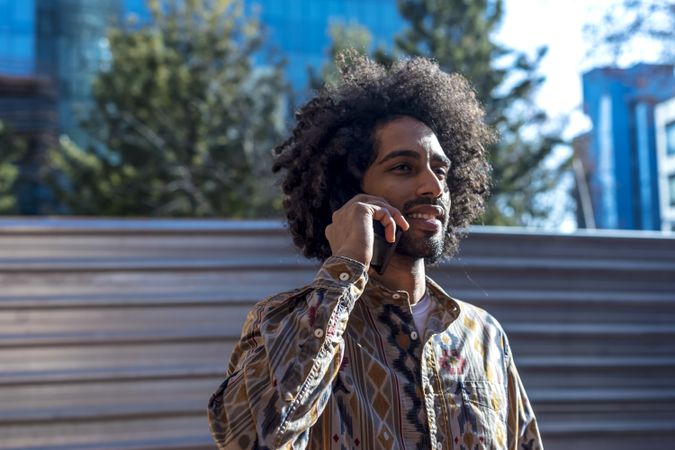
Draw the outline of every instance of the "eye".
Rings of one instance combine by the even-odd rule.
[[[446,178],[448,174],[448,168],[444,166],[440,166],[433,169],[436,174],[442,179]]]
[[[403,173],[408,173],[412,171],[412,167],[409,164],[405,163],[399,163],[395,165],[389,170],[396,172]]]

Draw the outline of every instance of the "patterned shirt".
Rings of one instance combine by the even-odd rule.
[[[303,288],[273,296],[257,304],[249,314],[230,361],[226,379],[210,399],[208,413],[212,434],[220,449],[448,449],[467,450],[490,449],[542,449],[536,421],[513,361],[505,333],[494,318],[479,308],[451,298],[428,277],[427,285],[433,304],[424,334],[420,336],[415,327],[407,292],[390,290],[367,277],[366,267],[357,262],[343,257],[329,257],[322,266],[312,283]]]

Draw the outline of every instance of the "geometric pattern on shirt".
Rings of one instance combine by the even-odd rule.
[[[412,325],[413,321],[410,312],[395,304],[384,304],[378,318],[384,326],[388,328],[387,339],[391,347],[398,349],[398,357],[393,360],[393,365],[399,375],[405,379],[403,385],[403,392],[408,398],[406,404],[410,405],[410,409],[405,412],[405,417],[409,424],[418,432],[421,439],[415,446],[419,450],[430,449],[429,434],[423,400],[418,389],[422,385],[421,375],[417,370],[420,366],[420,339],[411,339]]]

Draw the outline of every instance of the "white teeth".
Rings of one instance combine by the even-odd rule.
[[[410,214],[410,217],[414,219],[418,219],[431,220],[436,218],[436,216],[434,215],[428,214],[412,213],[414,214]]]

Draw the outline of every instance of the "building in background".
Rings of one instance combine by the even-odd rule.
[[[84,136],[79,127],[89,105],[91,81],[109,58],[106,37],[107,28],[122,16],[123,0],[0,0],[0,75],[11,76],[37,77],[50,80],[54,85],[57,105],[59,133],[69,134],[76,142],[83,142]]]
[[[655,109],[661,103],[675,97],[674,65],[638,64],[628,69],[608,68],[593,69],[583,75],[584,108],[594,126],[587,137],[576,141],[575,152],[578,161],[583,167],[582,176],[577,172],[577,183],[581,209],[586,211],[586,219],[579,224],[589,226],[589,213],[596,228],[656,230],[662,229],[662,218],[669,214],[664,208],[664,187],[659,185],[660,171],[664,170],[662,161],[657,156]],[[587,183],[589,204],[583,206],[583,183]],[[661,126],[665,129],[672,125],[665,123]],[[663,117],[675,118],[662,112]]]
[[[368,29],[372,36],[372,46],[392,49],[395,35],[404,29],[404,21],[398,11],[396,0],[243,0],[248,13],[258,14],[265,31],[267,51],[277,51],[286,61],[286,74],[288,80],[296,92],[303,92],[309,87],[308,71],[310,67],[318,71],[326,61],[331,44],[329,30],[332,24],[358,24]],[[149,21],[150,17],[145,0],[124,0],[124,10],[127,15],[132,14],[142,23]]]
[[[56,88],[59,132],[67,135],[83,146],[85,138],[78,125],[88,112],[91,83],[97,71],[105,67],[110,58],[106,37],[106,29],[115,22],[134,15],[139,23],[148,23],[151,19],[145,0],[0,0],[0,75],[31,76],[38,75],[52,80]],[[404,22],[398,12],[395,0],[243,0],[248,12],[258,14],[266,32],[267,50],[274,50],[286,60],[286,76],[297,93],[308,89],[308,67],[319,71],[327,56],[330,46],[329,27],[335,23],[363,25],[372,33],[373,45],[391,49],[394,36],[404,28]],[[264,64],[262,56],[258,63]]]
[[[20,214],[45,214],[51,212],[50,197],[43,184],[38,182],[38,165],[48,146],[55,145],[58,134],[66,134],[83,147],[87,145],[87,138],[80,126],[91,104],[91,82],[109,58],[106,36],[107,28],[121,17],[123,0],[0,0],[0,118],[28,143],[28,153],[20,167],[22,183],[18,197]]]
[[[136,16],[137,25],[152,21],[145,0],[0,0],[0,78],[0,119],[30,141],[30,155],[21,170],[33,180],[35,164],[48,145],[55,145],[58,135],[66,134],[81,147],[88,148],[87,134],[80,127],[91,106],[91,86],[97,72],[109,65],[110,55],[106,34],[109,26],[123,22],[131,15]],[[319,72],[327,57],[330,46],[329,28],[333,23],[358,24],[370,29],[373,46],[391,48],[394,36],[404,28],[395,0],[243,0],[247,12],[257,14],[265,30],[266,46],[263,52],[272,51],[286,59],[286,77],[296,92],[301,94],[308,89],[309,67]],[[37,190],[29,192],[31,184],[22,195],[20,210],[25,214],[49,212],[49,205],[44,203],[45,193]],[[254,63],[264,72],[265,57],[254,55]]]
[[[659,191],[661,220],[661,229],[665,231],[675,231],[675,96],[667,101],[659,103],[655,107],[655,124]]]
[[[35,0],[35,15],[36,73],[53,81],[58,95],[57,104],[59,128],[60,133],[65,134],[81,146],[87,146],[86,134],[81,131],[80,124],[87,116],[87,111],[91,104],[91,86],[96,73],[105,67],[110,58],[106,36],[108,28],[121,18],[122,0]]]
[[[287,77],[296,92],[302,92],[308,88],[308,67],[318,71],[327,59],[331,44],[329,30],[332,24],[352,25],[357,24],[367,28],[373,39],[372,45],[392,49],[394,38],[404,27],[404,21],[398,11],[396,0],[245,0],[248,7],[259,5],[261,21],[267,29],[270,45],[277,48],[287,61]]]
[[[33,75],[35,62],[35,0],[0,0],[0,75],[19,76]]]
[[[0,121],[10,125],[13,133],[25,143],[27,151],[20,163],[20,172],[16,195],[19,215],[50,214],[55,212],[51,195],[41,179],[42,160],[48,148],[56,144],[57,134],[56,94],[53,83],[49,79],[31,76],[0,76]],[[3,149],[0,148],[0,158]]]

